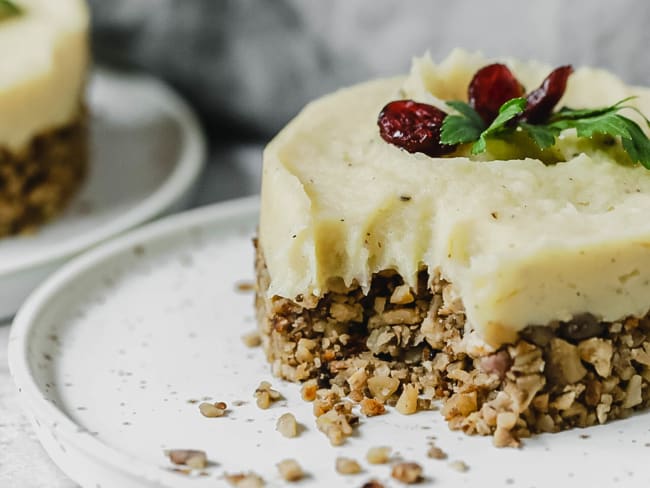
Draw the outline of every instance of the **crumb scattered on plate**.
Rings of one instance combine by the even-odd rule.
[[[421,466],[419,464],[412,462],[404,462],[393,465],[391,476],[395,479],[406,484],[414,484],[422,481],[422,475],[423,471]]]
[[[355,460],[351,458],[341,457],[337,457],[336,462],[336,470],[339,474],[346,475],[352,475],[360,473],[362,469],[359,463]]]
[[[298,424],[294,415],[290,413],[286,413],[278,418],[276,425],[276,430],[281,433],[284,437],[291,438],[297,437],[299,433]]]
[[[205,452],[200,450],[176,449],[164,452],[173,464],[186,466],[193,469],[204,469],[207,465],[207,456]]]
[[[389,462],[392,450],[390,447],[384,446],[378,447],[373,447],[369,449],[366,455],[367,461],[371,464],[385,464]]]
[[[281,477],[286,481],[293,482],[299,481],[304,477],[304,473],[301,467],[298,462],[293,459],[286,459],[277,464],[277,467]]]

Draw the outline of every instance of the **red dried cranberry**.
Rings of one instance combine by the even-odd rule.
[[[559,102],[565,91],[568,78],[574,72],[571,64],[557,68],[551,72],[538,88],[534,90],[527,95],[527,107],[521,117],[533,124],[541,123],[547,120],[556,104]]]
[[[440,134],[442,123],[447,114],[434,106],[409,100],[399,100],[388,103],[382,110],[377,121],[381,136],[385,141],[404,149],[411,153],[421,152],[433,157],[444,155],[454,151],[457,146],[440,144]]]
[[[524,92],[524,88],[509,69],[505,65],[496,63],[484,67],[477,71],[470,83],[468,90],[468,98],[470,106],[476,110],[488,125],[497,117],[500,108],[504,103],[511,99],[523,96]]]

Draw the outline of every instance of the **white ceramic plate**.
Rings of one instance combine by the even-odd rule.
[[[63,215],[31,236],[0,239],[0,318],[12,316],[31,290],[54,270],[71,257],[100,242],[156,217],[185,207],[204,163],[205,145],[202,133],[192,112],[183,101],[161,82],[146,76],[123,74],[106,70],[97,70],[92,78],[89,93],[92,136],[90,173],[81,191]]]
[[[424,412],[407,417],[392,411],[383,416],[361,420],[358,434],[336,449],[315,428],[310,405],[299,399],[299,386],[271,378],[261,350],[245,348],[239,336],[254,329],[252,296],[237,290],[236,283],[252,280],[252,238],[257,220],[257,200],[242,200],[193,211],[160,221],[104,245],[67,264],[32,295],[16,317],[10,341],[10,366],[27,412],[46,451],[65,472],[84,487],[223,487],[222,473],[255,470],[267,480],[268,486],[282,486],[274,464],[285,458],[296,458],[310,475],[300,486],[359,486],[373,476],[393,487],[389,466],[368,466],[363,457],[370,446],[389,445],[406,460],[420,462],[433,487],[478,486],[483,487],[605,486],[646,487],[650,481],[650,416],[645,414],[607,425],[529,439],[522,450],[492,448],[490,438],[470,437],[449,431],[439,412]],[[206,477],[189,478],[172,472],[162,450],[177,448],[204,449],[213,463]],[[258,410],[251,395],[261,380],[269,380],[287,399],[266,410]],[[222,418],[203,418],[191,400],[205,397],[231,405],[238,400],[247,401]],[[299,438],[285,439],[275,429],[276,418],[290,410],[306,428]],[[365,473],[347,478],[335,473],[334,462],[338,455],[354,457],[363,463]],[[425,456],[430,435],[450,455],[447,461],[430,460]],[[470,468],[463,474],[447,465],[452,460],[463,460]]]

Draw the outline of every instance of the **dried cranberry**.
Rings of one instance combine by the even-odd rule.
[[[470,106],[476,110],[488,125],[497,117],[500,108],[504,103],[511,99],[523,96],[524,92],[524,88],[509,69],[505,65],[496,63],[484,67],[477,71],[470,83],[468,90],[468,98]]]
[[[433,157],[447,154],[455,150],[455,145],[440,144],[440,132],[443,121],[447,114],[433,106],[409,100],[399,100],[388,103],[382,110],[377,121],[381,136],[385,141],[404,149],[411,153],[421,152]]]
[[[538,88],[534,90],[527,95],[527,107],[524,112],[522,118],[533,124],[544,122],[550,116],[553,109],[565,92],[568,78],[574,72],[571,64],[557,68],[551,72]]]

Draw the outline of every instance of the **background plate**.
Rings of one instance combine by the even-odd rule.
[[[185,208],[205,160],[205,144],[201,130],[192,112],[183,101],[161,82],[147,76],[126,74],[100,69],[94,75],[90,84],[89,103],[91,115],[91,150],[90,173],[80,193],[62,216],[42,228],[34,235],[0,239],[0,318],[12,316],[31,290],[48,275],[72,256],[113,236],[158,216]]]
[[[299,386],[272,379],[261,350],[244,347],[240,335],[254,329],[252,296],[237,289],[238,282],[252,280],[252,238],[257,220],[257,201],[249,199],[208,207],[160,221],[100,247],[66,265],[33,294],[16,317],[10,341],[10,366],[27,413],[46,451],[69,476],[85,487],[223,487],[222,473],[255,470],[267,480],[268,486],[282,486],[274,464],[285,458],[296,458],[310,475],[300,486],[359,486],[373,476],[393,487],[389,466],[368,466],[364,459],[368,447],[389,444],[403,459],[421,462],[429,482],[438,487],[479,486],[541,487],[554,485],[647,487],[650,480],[650,415],[644,414],[603,426],[528,439],[521,450],[492,448],[491,438],[471,437],[449,431],[439,412],[424,412],[406,417],[393,412],[371,419],[362,418],[359,430],[344,446],[335,449],[315,427],[310,405],[299,399]],[[173,448],[204,449],[212,462],[205,477],[187,477],[172,472],[162,450]],[[251,395],[261,380],[269,380],[287,399],[266,410],[258,410]],[[297,439],[284,439],[275,429],[276,418],[290,410],[306,428]],[[202,418],[194,401],[209,398],[232,406],[226,418]],[[335,457],[342,455],[357,458],[364,466],[364,474],[345,478],[334,473]],[[447,461],[429,460],[425,454],[431,436],[450,455]],[[470,469],[462,474],[448,465],[453,460],[463,460]]]

